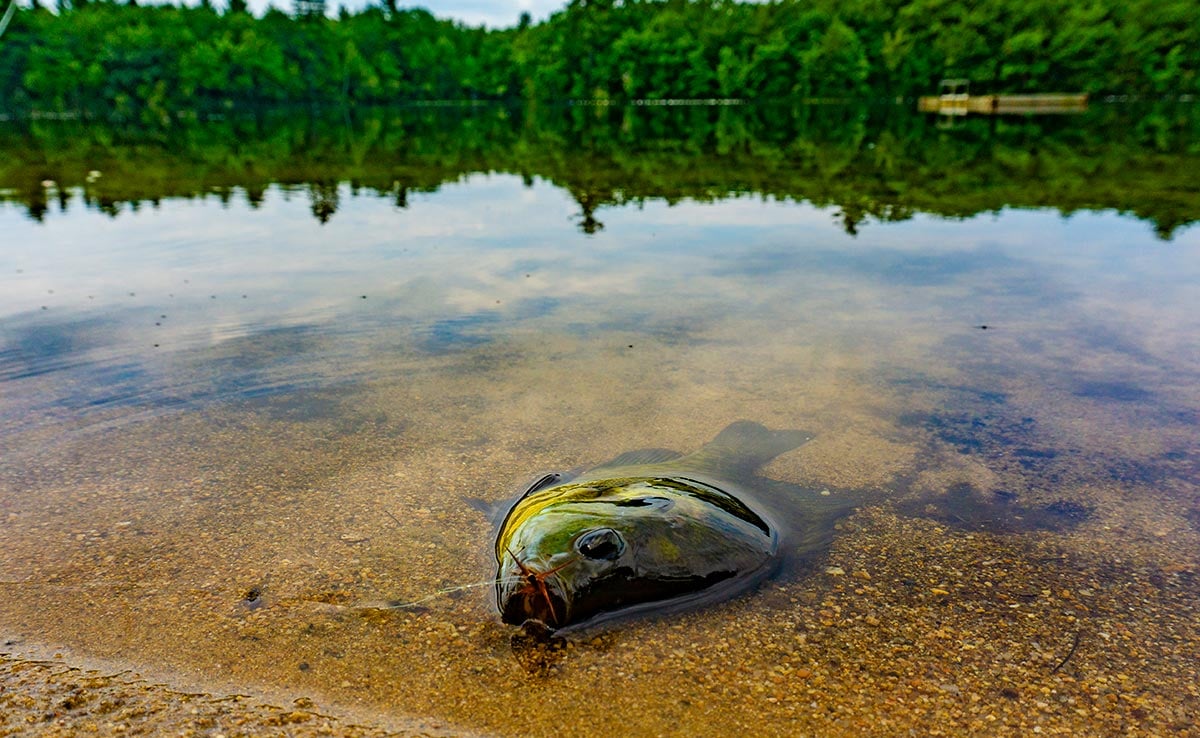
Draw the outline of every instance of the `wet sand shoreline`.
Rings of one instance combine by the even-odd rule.
[[[129,721],[215,735],[219,725],[249,736],[291,733],[368,735],[466,731],[518,736],[706,734],[753,730],[762,735],[938,734],[1199,735],[1200,593],[1196,585],[1200,529],[1189,514],[1190,486],[1168,489],[1146,482],[1111,482],[1089,471],[1089,453],[1104,460],[1104,445],[1037,461],[1055,485],[1033,486],[1023,457],[992,452],[964,454],[864,412],[831,418],[838,386],[790,413],[814,419],[815,440],[766,467],[763,475],[820,489],[865,491],[868,502],[838,524],[830,548],[805,569],[773,580],[747,596],[675,617],[630,621],[603,633],[574,635],[560,648],[526,647],[498,620],[486,586],[445,595],[409,610],[369,611],[353,606],[369,599],[411,599],[491,576],[489,525],[457,495],[525,469],[552,467],[556,459],[604,459],[622,447],[663,445],[652,423],[598,437],[571,432],[571,414],[555,418],[499,382],[471,405],[412,403],[413,396],[470,397],[481,390],[466,377],[365,389],[345,403],[367,417],[405,417],[402,434],[379,421],[338,429],[342,414],[297,420],[266,403],[255,412],[180,414],[42,453],[46,483],[14,496],[0,530],[6,541],[0,635],[58,647],[68,667],[5,659],[5,696],[17,709],[16,734],[95,729],[116,734],[125,706],[101,713],[101,704],[129,705]],[[781,428],[788,421],[771,417],[779,397],[767,395],[753,406],[726,398],[702,425],[665,433],[688,450],[739,410]],[[528,431],[509,416],[540,416],[546,445],[531,449]],[[154,675],[146,683],[104,678],[127,665]],[[850,392],[857,408],[884,401],[871,385]],[[693,399],[678,393],[661,412],[681,418]],[[123,666],[85,678],[78,671],[94,659]],[[1049,526],[1024,519],[1028,511],[1062,510]],[[221,700],[222,694],[267,694],[262,700]],[[605,394],[578,395],[578,402],[602,404]],[[427,723],[406,725],[404,715],[430,716]],[[507,482],[483,490],[503,499]],[[1046,448],[1026,433],[1023,447]]]
[[[1002,535],[960,529],[926,518],[903,517],[885,505],[863,508],[841,523],[829,555],[795,578],[765,584],[758,592],[709,609],[573,637],[561,646],[517,649],[516,630],[491,621],[452,633],[444,610],[403,615],[408,630],[428,637],[412,644],[420,652],[435,654],[448,678],[423,700],[444,718],[501,735],[589,735],[596,728],[617,729],[609,716],[619,715],[630,734],[703,734],[755,728],[765,735],[925,734],[1062,735],[1199,735],[1200,693],[1193,656],[1200,645],[1194,562],[1185,554],[1157,562],[1128,556],[1116,571],[1115,549],[1094,549],[1087,532]],[[475,735],[435,721],[409,722],[392,714],[405,690],[398,672],[392,689],[368,684],[358,713],[343,708],[354,688],[315,705],[310,697],[266,699],[180,691],[127,674],[82,669],[70,658],[29,660],[5,656],[0,661],[7,730],[19,736],[178,730],[185,735],[412,735]],[[371,626],[376,639],[397,626],[397,618],[386,616],[339,622]],[[524,713],[502,695],[509,690],[542,705],[535,713]],[[271,621],[287,622],[289,606],[278,604]],[[484,684],[507,684],[488,698]]]
[[[174,685],[147,679],[137,672],[91,663],[83,665],[61,658],[27,658],[10,653],[0,649],[0,736],[152,735],[201,736],[264,736],[284,734],[298,738],[333,735],[360,738],[435,736],[442,738],[474,738],[483,734],[455,729],[440,722],[325,708],[302,696],[289,701],[269,700],[261,695],[186,690]]]

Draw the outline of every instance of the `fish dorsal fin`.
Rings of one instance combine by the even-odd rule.
[[[589,471],[589,475],[593,475],[596,470],[621,467],[637,466],[669,462],[682,457],[680,453],[672,450],[657,448],[652,448],[626,452],[621,454],[615,458]]]
[[[494,525],[499,525],[516,502],[532,493],[563,481],[569,475],[559,472],[555,472],[540,476],[527,486],[515,497],[496,502],[491,502],[478,498],[466,497],[462,498],[467,505],[479,512]]]
[[[554,472],[543,475],[530,484],[520,496],[523,497],[557,483],[564,479],[564,473]]]
[[[811,434],[796,430],[771,430],[756,422],[743,420],[730,424],[706,445],[683,459],[680,465],[722,477],[750,474],[776,457],[801,446],[812,438]]]

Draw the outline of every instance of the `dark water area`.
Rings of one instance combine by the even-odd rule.
[[[1199,713],[1200,583],[1200,116],[1193,106],[1095,106],[1084,115],[940,120],[891,105],[798,108],[672,107],[413,108],[329,116],[268,113],[147,128],[42,120],[0,122],[0,651],[13,659],[60,653],[64,663],[108,665],[213,694],[244,693],[384,726],[419,717],[451,731],[512,735],[707,733],[751,729],[762,735],[948,733],[1194,735]],[[492,529],[463,499],[503,500],[546,471],[588,468],[635,448],[696,449],[739,418],[809,432],[814,439],[763,468],[763,477],[856,503],[806,563],[729,602],[540,644],[501,622],[490,597]],[[383,600],[413,604],[393,611],[365,607]]]

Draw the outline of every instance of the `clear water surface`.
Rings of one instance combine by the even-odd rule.
[[[895,220],[869,216],[847,233],[845,203],[763,196],[753,186],[719,187],[714,196],[610,197],[590,225],[579,192],[546,175],[467,166],[397,202],[338,177],[319,191],[337,210],[321,219],[313,188],[280,176],[257,192],[233,181],[220,193],[94,207],[83,184],[40,183],[52,205],[36,219],[18,202],[0,208],[0,628],[12,654],[52,651],[211,690],[313,698],[324,711],[427,718],[460,730],[509,735],[698,734],[748,727],[764,735],[881,731],[1188,735],[1197,728],[1200,638],[1200,229],[1185,222],[1168,233],[1096,195],[1097,208],[1020,204],[952,217],[917,210]],[[868,501],[842,523],[820,560],[729,604],[534,646],[499,621],[485,585],[492,572],[490,527],[462,498],[504,499],[540,472],[592,465],[637,447],[697,448],[733,419],[812,431],[815,440],[769,465],[767,476]],[[379,599],[418,603],[388,612],[361,608]],[[863,153],[885,140],[868,136],[854,144]]]

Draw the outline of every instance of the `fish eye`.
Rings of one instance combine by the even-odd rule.
[[[575,544],[577,551],[587,558],[598,560],[614,560],[621,555],[625,547],[625,542],[618,532],[611,529],[597,529],[589,532],[578,538]]]

